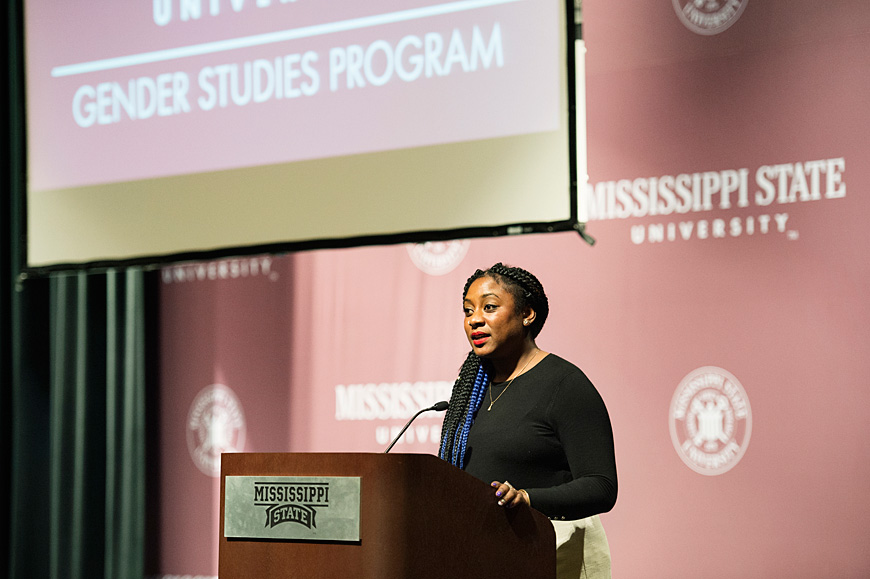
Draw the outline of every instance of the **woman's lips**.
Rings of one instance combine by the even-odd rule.
[[[485,343],[489,336],[488,334],[482,333],[472,333],[471,336],[472,343],[476,346],[480,346]]]

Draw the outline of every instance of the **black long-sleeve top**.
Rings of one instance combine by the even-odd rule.
[[[579,519],[610,510],[616,502],[617,480],[612,430],[608,413],[600,394],[581,370],[569,362],[550,353],[530,370],[514,379],[505,392],[506,383],[492,385],[492,400],[497,399],[489,412],[490,392],[486,392],[468,436],[465,471],[486,482],[508,480],[513,487],[527,490],[533,508],[552,518]]]

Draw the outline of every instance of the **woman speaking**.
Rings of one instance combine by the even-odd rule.
[[[535,341],[548,315],[548,300],[537,277],[522,269],[498,263],[486,270],[478,270],[467,280],[463,293],[464,329],[472,348],[455,382],[442,429],[440,457],[493,486],[496,503],[509,508],[525,503],[551,518],[556,531],[558,578],[610,578],[610,558],[607,540],[597,515],[612,509],[617,497],[617,480],[611,424],[602,398],[584,373],[570,362],[538,348]]]

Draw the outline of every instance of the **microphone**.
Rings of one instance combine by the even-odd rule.
[[[423,409],[417,412],[406,424],[384,452],[384,454],[388,453],[409,427],[414,420],[421,414],[428,411],[436,411],[441,412],[447,410],[450,404],[446,401],[440,401],[430,407]]]

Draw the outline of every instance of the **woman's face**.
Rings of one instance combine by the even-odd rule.
[[[531,310],[517,313],[514,297],[496,280],[486,275],[474,281],[469,288],[463,303],[465,332],[475,354],[482,357],[496,358],[515,354],[522,349],[527,333],[522,321],[533,316]]]

